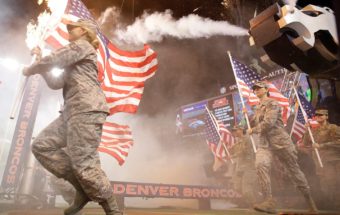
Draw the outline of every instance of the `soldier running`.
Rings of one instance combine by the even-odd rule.
[[[109,109],[103,92],[98,81],[97,55],[96,50],[99,44],[96,35],[96,25],[89,20],[81,20],[67,24],[70,44],[60,49],[48,56],[41,59],[41,50],[37,48],[32,51],[38,56],[37,62],[31,66],[24,69],[23,73],[27,76],[37,74],[41,74],[50,88],[55,89],[63,89],[64,103],[64,112],[46,128],[42,131],[32,144],[32,152],[40,163],[49,171],[58,177],[63,178],[71,183],[77,191],[72,205],[64,211],[64,215],[71,215],[75,214],[79,211],[91,200],[99,203],[103,208],[107,215],[114,215],[123,214],[119,211],[110,182],[101,167],[99,156],[97,150],[100,142],[103,123],[109,113]],[[54,67],[62,68],[66,71],[59,78],[53,77],[49,71]],[[65,147],[65,151],[61,149]]]

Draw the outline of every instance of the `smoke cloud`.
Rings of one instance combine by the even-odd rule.
[[[168,111],[156,116],[148,116],[144,114],[138,114],[128,118],[128,123],[131,127],[134,141],[134,145],[131,149],[124,165],[119,167],[115,159],[104,153],[100,153],[103,168],[110,180],[115,181],[150,183],[200,185],[205,185],[210,186],[214,183],[206,176],[203,168],[206,161],[206,157],[205,153],[210,153],[207,145],[202,142],[189,143],[184,144],[174,135],[175,127],[174,122],[176,118]],[[126,205],[134,207],[152,207],[152,208],[169,205],[173,206],[191,208],[197,208],[197,202],[192,200],[154,199],[146,201],[139,198],[130,198]],[[127,119],[122,116],[120,120],[114,118],[114,122],[123,123]]]
[[[145,13],[135,21],[132,25],[128,26],[124,29],[120,28],[115,31],[115,40],[126,43],[135,44],[141,44],[153,42],[158,42],[162,41],[164,37],[173,37],[179,39],[185,39],[208,38],[219,35],[230,36],[243,36],[247,35],[247,29],[233,25],[226,21],[216,21],[206,18],[201,17],[195,14],[191,14],[176,20],[173,18],[171,9],[164,12],[156,12],[151,14]]]
[[[294,7],[296,6],[297,0],[286,0],[284,1],[286,5],[287,3],[289,6]]]
[[[112,7],[108,8],[102,13],[97,22],[100,26],[102,31],[105,32],[106,36],[110,37],[111,38],[113,37],[115,30],[121,26],[121,18],[122,20],[121,14],[119,9],[115,7]]]

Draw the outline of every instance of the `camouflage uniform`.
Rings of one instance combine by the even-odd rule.
[[[310,195],[310,189],[307,181],[297,162],[297,152],[292,142],[290,137],[284,128],[284,125],[281,116],[281,109],[277,101],[267,97],[266,99],[262,100],[255,111],[253,133],[258,133],[259,137],[258,150],[256,154],[256,160],[255,164],[258,177],[263,193],[266,198],[272,198],[270,171],[273,155],[277,156],[289,173],[294,185],[306,196]]]
[[[231,151],[232,155],[235,159],[235,168],[234,172],[233,179],[234,186],[237,191],[241,193],[247,203],[251,206],[255,203],[256,195],[256,190],[257,184],[255,166],[255,154],[253,150],[251,145],[249,136],[244,136],[240,138],[236,138],[236,144],[232,147]]]
[[[311,128],[312,132],[315,142],[319,144],[321,148],[318,149],[321,158],[323,163],[323,168],[321,168],[315,155],[313,152],[313,159],[315,163],[317,175],[318,175],[320,180],[321,190],[326,197],[326,202],[334,204],[340,210],[340,194],[339,190],[340,184],[340,128],[336,125],[327,123],[316,128]],[[308,132],[306,132],[303,138],[303,143],[306,145],[311,145],[312,143]]]
[[[65,104],[63,113],[38,135],[32,145],[32,151],[36,157],[45,168],[58,177],[63,178],[71,182],[77,190],[83,190],[90,199],[97,202],[102,202],[112,197],[113,191],[109,181],[105,174],[101,169],[99,157],[97,150],[101,138],[102,126],[109,112],[106,102],[104,94],[97,79],[97,55],[95,50],[91,44],[85,39],[78,39],[32,65],[29,69],[37,73],[41,73],[50,87],[54,89],[62,87]],[[45,77],[48,75],[47,71],[53,67],[65,68],[65,72],[57,79],[49,79]],[[65,151],[61,149],[65,147]]]

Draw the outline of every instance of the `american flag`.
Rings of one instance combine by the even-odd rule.
[[[206,112],[205,125],[205,135],[206,141],[210,149],[215,156],[220,159],[225,160],[229,159],[225,150],[223,146],[224,143],[227,148],[231,148],[235,143],[234,137],[233,137],[231,133],[225,126],[222,122],[218,121],[216,122],[208,112]]]
[[[303,136],[305,132],[305,125],[306,123],[300,107],[298,107],[298,111],[294,121],[293,124],[291,133],[294,135],[297,140],[300,140]]]
[[[154,75],[158,67],[157,58],[157,54],[146,44],[143,49],[138,51],[124,51],[118,48],[105,37],[98,27],[97,34],[100,44],[98,51],[98,68],[99,72],[98,78],[102,85],[102,88],[106,96],[108,104],[110,108],[110,113],[113,114],[119,112],[136,113],[144,88],[144,84],[146,80]],[[76,21],[79,19],[92,20],[95,24],[96,22],[87,8],[80,0],[68,0],[64,15],[60,22],[55,29],[47,34],[45,41],[54,48],[59,48],[68,44],[68,33],[66,25],[69,21]]]
[[[248,100],[248,104],[252,106],[258,104],[259,100],[253,92],[251,88],[257,82],[261,80],[261,77],[254,71],[249,68],[245,65],[234,58],[232,58],[232,62],[236,75],[236,80],[238,83],[242,96]]]
[[[299,98],[301,103],[301,106],[298,107],[298,110],[294,121],[292,127],[291,134],[294,135],[297,140],[298,143],[300,141],[303,136],[305,132],[305,126],[306,122],[302,111],[304,111],[306,114],[310,124],[313,127],[317,126],[318,124],[313,118],[315,110],[314,109],[310,102],[308,102],[306,98],[302,95],[298,93]]]
[[[259,103],[259,100],[253,92],[252,89],[253,85],[257,82],[261,80],[261,77],[254,71],[249,68],[244,64],[235,59],[236,58],[231,57],[234,70],[235,70],[236,77],[235,77],[238,84],[239,85],[242,96],[247,99],[249,105],[253,106]],[[283,109],[282,114],[282,118],[285,123],[286,123],[289,116],[290,110],[290,106],[288,98],[287,98],[277,89],[275,85],[268,81],[266,81],[267,85],[268,85],[269,97],[277,101]]]
[[[97,53],[98,59],[98,79],[101,83],[102,88],[106,96],[107,101],[110,108],[110,113],[113,114],[119,112],[136,113],[144,88],[144,84],[146,80],[154,75],[157,68],[157,54],[146,44],[143,49],[138,51],[124,51],[118,48],[105,37],[98,27],[97,30],[97,37],[100,43]],[[123,164],[130,148],[132,147],[133,143],[129,127],[108,122],[104,124],[101,144],[99,146],[98,151],[107,153],[116,158],[120,165]],[[69,37],[66,25],[69,21],[76,21],[80,19],[90,20],[97,23],[81,0],[68,0],[64,15],[55,29],[47,33],[44,41],[53,48],[57,49],[69,44],[68,37]]]
[[[101,141],[98,151],[106,153],[112,156],[118,161],[119,165],[122,165],[125,161],[126,157],[128,156],[129,150],[133,145],[132,133],[128,125],[119,125],[115,123],[106,122],[103,126]]]
[[[306,114],[308,118],[308,119],[312,119],[315,114],[315,110],[311,104],[305,97],[305,96],[300,93],[298,93],[299,99],[301,103],[301,105]]]
[[[279,104],[282,108],[282,118],[285,124],[286,124],[291,111],[290,106],[289,99],[284,96],[276,87],[275,85],[270,82],[267,81],[267,84],[269,93],[269,97],[275,99]]]

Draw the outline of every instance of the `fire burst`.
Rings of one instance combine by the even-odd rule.
[[[27,26],[26,43],[29,49],[42,45],[43,41],[50,31],[53,31],[60,21],[63,15],[66,8],[67,2],[67,0],[45,0],[47,3],[49,10],[50,11],[45,11],[41,13],[38,17],[36,22],[32,21]],[[42,4],[43,0],[38,0],[38,4]]]

